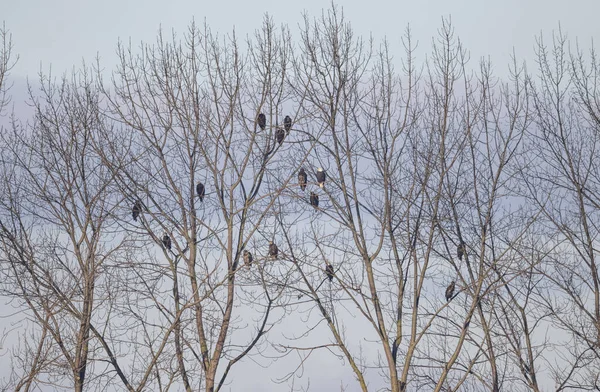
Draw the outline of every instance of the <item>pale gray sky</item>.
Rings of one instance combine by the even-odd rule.
[[[79,66],[82,60],[92,61],[99,53],[104,67],[110,70],[116,62],[115,49],[118,39],[125,41],[131,39],[133,43],[154,41],[160,25],[167,31],[173,29],[182,35],[192,18],[201,23],[205,19],[214,31],[228,34],[234,26],[242,37],[260,26],[264,14],[268,12],[278,23],[287,23],[295,34],[303,10],[316,17],[322,9],[330,7],[330,2],[322,0],[289,1],[280,0],[224,1],[174,0],[170,2],[154,0],[106,0],[102,1],[48,0],[0,0],[0,22],[4,21],[13,35],[14,49],[20,58],[11,75],[16,81],[27,76],[34,79],[41,66],[45,72],[51,64],[55,75]],[[405,28],[410,23],[415,38],[421,45],[421,61],[444,16],[451,16],[457,34],[471,53],[474,67],[479,57],[490,55],[498,73],[504,72],[514,46],[518,58],[533,60],[534,36],[542,32],[548,35],[560,25],[571,38],[579,37],[584,46],[588,46],[591,38],[600,34],[600,28],[596,20],[600,12],[600,0],[577,0],[570,2],[563,0],[435,0],[391,1],[379,0],[341,1],[337,4],[343,6],[346,17],[352,24],[357,33],[366,36],[371,32],[378,41],[386,35],[394,47],[399,48],[399,42]],[[323,388],[313,390],[335,390],[339,385],[339,379],[348,380],[349,390],[354,390],[351,372],[339,367],[340,362],[330,356],[315,354],[305,370],[311,382]],[[271,367],[269,372],[247,360],[234,371],[238,375],[252,374],[254,377],[233,376],[231,385],[225,390],[237,390],[241,384],[248,390],[285,390],[284,386],[270,386],[269,376],[290,371],[290,367],[261,360],[262,365]],[[377,386],[382,380],[373,379],[370,386]],[[8,362],[5,356],[0,362],[4,367]],[[18,91],[12,91],[17,96],[22,94]],[[259,375],[265,373],[265,380]]]
[[[114,49],[118,39],[128,40],[131,36],[132,42],[153,41],[160,25],[167,30],[173,28],[181,34],[193,17],[201,23],[205,18],[214,31],[229,32],[234,27],[243,36],[259,26],[266,11],[277,21],[288,24],[295,29],[303,11],[316,16],[331,3],[323,0],[287,1],[260,0],[248,1],[208,1],[174,0],[169,2],[154,0],[108,0],[102,1],[48,0],[0,0],[0,20],[4,20],[13,34],[16,52],[21,56],[12,76],[33,76],[42,66],[45,71],[51,63],[54,72],[61,73],[81,64],[81,60],[92,61],[98,52],[105,67],[111,68],[115,61]],[[518,56],[531,60],[534,36],[541,31],[548,33],[557,28],[559,22],[571,38],[578,37],[585,45],[589,45],[590,38],[600,33],[600,28],[596,20],[600,10],[600,0],[525,0],[484,1],[480,0],[442,0],[406,1],[365,0],[359,1],[338,1],[357,32],[366,35],[371,31],[377,39],[386,36],[396,45],[406,25],[410,23],[423,49],[427,50],[432,37],[440,24],[441,17],[451,15],[457,32],[474,59],[490,55],[497,71],[504,71],[514,45]]]

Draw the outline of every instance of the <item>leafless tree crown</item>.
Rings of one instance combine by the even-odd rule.
[[[181,38],[159,34],[156,42],[135,47],[118,43],[118,65],[107,77],[95,63],[58,78],[44,73],[28,89],[33,118],[9,115],[11,69],[17,60],[7,28],[0,29],[0,183],[0,290],[12,313],[0,339],[2,367],[8,369],[0,384],[3,390],[178,390],[211,392],[252,387],[242,375],[251,372],[291,390],[378,390],[491,391],[600,390],[600,241],[600,62],[595,51],[580,48],[561,31],[535,39],[537,65],[531,69],[514,57],[506,77],[496,76],[489,60],[473,61],[447,19],[442,21],[426,59],[416,59],[416,41],[406,28],[399,53],[392,41],[375,42],[356,33],[340,8],[333,6],[315,18],[305,14],[297,37],[267,16],[253,36],[217,35],[206,25],[192,23]],[[316,366],[325,385],[312,385],[306,374]],[[342,362],[339,379],[318,365]]]

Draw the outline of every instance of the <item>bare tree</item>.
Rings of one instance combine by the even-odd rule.
[[[405,60],[402,74],[395,73],[387,42],[372,57],[370,47],[354,37],[340,10],[334,7],[317,20],[304,22],[302,54],[296,61],[294,86],[305,89],[307,114],[314,129],[324,130],[309,160],[326,169],[327,181],[322,189],[312,186],[319,196],[319,205],[300,220],[294,214],[282,228],[288,230],[288,246],[295,249],[293,256],[297,273],[292,287],[316,305],[334,339],[316,348],[336,351],[349,362],[362,390],[368,390],[369,369],[376,368],[388,379],[391,391],[405,390],[409,384],[441,390],[477,385],[493,390],[501,389],[501,367],[496,352],[500,339],[492,327],[495,321],[491,297],[502,288],[509,267],[517,277],[525,267],[512,265],[508,256],[513,246],[511,242],[501,242],[509,232],[517,241],[530,227],[520,217],[526,213],[521,209],[499,211],[516,189],[514,158],[520,154],[522,137],[529,124],[523,69],[514,66],[512,85],[503,85],[497,93],[489,62],[482,62],[480,72],[471,76],[466,69],[468,58],[447,20],[443,24],[423,77],[415,62],[410,32],[405,36]],[[363,358],[355,339],[362,339],[370,326],[379,349],[376,358]],[[455,278],[456,288],[447,305],[439,293]],[[294,239],[293,232],[307,218],[310,225],[300,239]],[[325,266],[333,261],[334,278],[327,283]],[[299,344],[282,346],[301,352],[313,352]],[[291,202],[302,201],[302,191],[296,191]],[[366,322],[351,332],[358,316]],[[317,328],[318,319],[306,329]],[[456,248],[463,248],[457,261]]]
[[[126,385],[127,381],[111,351],[110,336],[103,335],[109,330],[111,306],[110,282],[104,271],[122,256],[123,244],[115,233],[114,209],[118,206],[112,186],[113,177],[93,150],[93,140],[99,127],[98,110],[98,97],[88,74],[84,71],[56,82],[49,77],[40,76],[40,96],[31,91],[31,101],[35,108],[35,117],[32,123],[24,126],[14,123],[12,131],[3,137],[3,155],[6,160],[3,169],[3,196],[0,222],[1,256],[3,268],[3,294],[13,298],[26,309],[25,318],[39,327],[30,333],[37,338],[34,345],[24,344],[24,356],[33,356],[23,369],[22,378],[15,388],[27,390],[46,384],[80,391],[100,384],[113,377],[94,372],[97,366],[96,360],[106,360]]]
[[[131,48],[119,47],[120,65],[106,91],[109,102],[107,115],[116,121],[115,127],[105,134],[109,144],[104,151],[105,164],[111,168],[122,192],[125,207],[122,211],[123,227],[144,249],[155,245],[162,253],[150,266],[140,258],[132,268],[145,274],[138,279],[143,290],[133,292],[161,314],[162,324],[171,328],[153,327],[150,316],[141,317],[136,327],[145,330],[156,329],[161,339],[145,343],[154,360],[146,376],[164,373],[163,364],[174,352],[176,363],[172,377],[188,390],[218,391],[223,387],[233,366],[245,356],[264,349],[265,336],[281,316],[274,316],[274,310],[285,303],[280,299],[283,288],[269,283],[266,279],[279,262],[268,256],[268,242],[277,242],[275,201],[295,176],[295,170],[288,165],[302,120],[294,115],[286,83],[290,53],[290,39],[286,28],[277,31],[271,19],[267,17],[244,53],[235,34],[222,40],[205,26],[202,31],[193,23],[182,41],[165,41],[162,34],[154,46],[144,45],[140,55],[133,55]],[[250,266],[242,264],[243,251],[251,252],[253,260]],[[130,219],[131,207],[140,206],[139,218]],[[173,335],[174,350],[165,351],[164,347]],[[286,114],[294,117],[294,124],[283,124]],[[165,293],[157,297],[150,286]],[[280,256],[285,256],[287,250],[280,248]],[[250,325],[241,319],[254,320]]]
[[[507,78],[496,77],[491,63],[483,58],[475,67],[448,19],[443,19],[426,60],[416,61],[416,44],[408,28],[402,40],[403,57],[396,61],[392,41],[373,42],[356,34],[340,8],[334,5],[314,19],[305,14],[297,45],[285,25],[279,29],[268,15],[254,35],[242,42],[234,32],[223,37],[193,23],[182,37],[159,35],[156,43],[118,47],[119,63],[108,81],[98,70],[93,79],[87,67],[58,82],[42,75],[39,92],[29,91],[36,115],[29,123],[14,121],[2,137],[2,194],[0,198],[0,261],[3,293],[21,310],[22,342],[14,347],[9,388],[29,391],[36,388],[218,391],[240,382],[231,377],[242,362],[259,366],[298,355],[287,373],[267,375],[293,390],[308,389],[310,380],[296,381],[310,363],[319,363],[316,353],[326,353],[348,365],[355,381],[341,380],[340,389],[457,391],[546,390],[551,378],[557,389],[599,389],[600,283],[597,273],[599,184],[596,150],[600,120],[598,78],[600,67],[595,52],[570,51],[567,38],[559,32],[548,49],[541,38],[537,41],[538,71],[536,78],[514,58]],[[3,55],[2,79],[14,64]]]
[[[536,77],[530,76],[532,99],[535,110],[535,125],[529,133],[530,145],[536,156],[526,173],[530,200],[540,206],[544,217],[539,223],[548,242],[538,273],[544,277],[545,284],[539,288],[538,302],[550,314],[555,328],[561,332],[557,343],[561,348],[556,355],[561,359],[551,366],[557,390],[573,388],[598,389],[598,352],[600,337],[600,283],[597,266],[599,225],[599,186],[597,148],[599,134],[597,81],[598,63],[593,48],[587,60],[579,48],[574,54],[570,51],[568,37],[559,29],[548,46],[542,37],[538,38],[536,47],[539,70]]]
[[[0,30],[0,116],[2,115],[5,108],[10,102],[10,98],[7,93],[12,84],[7,81],[11,70],[16,64],[18,60],[18,55],[13,55],[13,50],[14,46],[12,40],[12,35],[6,27],[4,21]]]

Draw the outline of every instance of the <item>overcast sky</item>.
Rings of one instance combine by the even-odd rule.
[[[31,0],[0,0],[0,17],[12,32],[16,51],[21,56],[12,76],[32,76],[42,68],[47,71],[50,64],[56,74],[81,64],[82,58],[90,62],[99,52],[104,66],[110,69],[115,63],[115,47],[118,39],[127,40],[131,38],[134,43],[153,41],[160,26],[182,33],[193,18],[201,22],[205,19],[214,31],[229,32],[234,26],[241,35],[249,34],[260,25],[263,16],[267,11],[277,22],[288,23],[295,31],[303,11],[316,16],[331,3],[317,0],[293,1],[208,1],[174,0],[170,2],[154,0],[117,1]],[[456,31],[474,59],[490,55],[497,71],[503,72],[514,46],[518,57],[532,60],[534,37],[542,31],[547,34],[558,28],[558,22],[571,38],[577,37],[588,47],[591,38],[600,32],[596,18],[600,13],[600,0],[526,0],[483,1],[479,0],[438,0],[406,1],[363,0],[359,1],[338,1],[357,33],[368,35],[371,31],[376,39],[387,36],[392,43],[398,43],[404,29],[409,23],[422,48],[427,49],[442,17],[451,15]]]
[[[228,1],[174,0],[170,2],[154,0],[106,0],[102,1],[48,0],[0,0],[0,19],[12,33],[16,53],[21,58],[12,72],[12,78],[18,81],[26,77],[34,78],[38,70],[48,71],[50,64],[55,75],[79,66],[84,59],[90,63],[99,53],[103,67],[111,70],[116,62],[115,49],[117,41],[131,39],[133,43],[154,41],[160,25],[169,32],[172,28],[181,35],[193,18],[200,23],[206,20],[213,30],[223,33],[230,32],[235,27],[238,34],[244,36],[260,26],[264,14],[268,13],[279,23],[287,23],[295,34],[303,11],[316,17],[331,3],[317,0],[291,1],[278,0]],[[354,0],[338,2],[357,33],[366,36],[371,32],[376,39],[387,37],[394,46],[398,44],[406,26],[410,24],[422,50],[427,51],[432,37],[440,26],[441,18],[450,16],[457,33],[474,60],[489,55],[498,73],[504,72],[513,49],[519,58],[532,62],[535,37],[542,31],[548,36],[560,26],[573,39],[577,37],[585,47],[589,47],[591,38],[600,34],[600,28],[597,19],[600,14],[600,0],[506,0],[502,1],[468,0],[416,0],[410,1]],[[332,389],[338,386],[340,378],[351,380],[350,372],[345,373],[323,374],[323,362],[315,360],[308,364],[307,374],[315,374],[316,384],[323,386],[327,381],[319,376],[330,379]],[[256,381],[264,391],[269,380],[259,382],[252,377],[245,381],[235,380],[233,385],[245,384],[252,391]],[[253,371],[252,364],[243,364]],[[5,356],[0,363],[7,364]]]

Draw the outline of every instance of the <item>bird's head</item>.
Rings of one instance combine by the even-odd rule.
[[[323,172],[323,170],[320,166],[317,170],[319,172]]]

